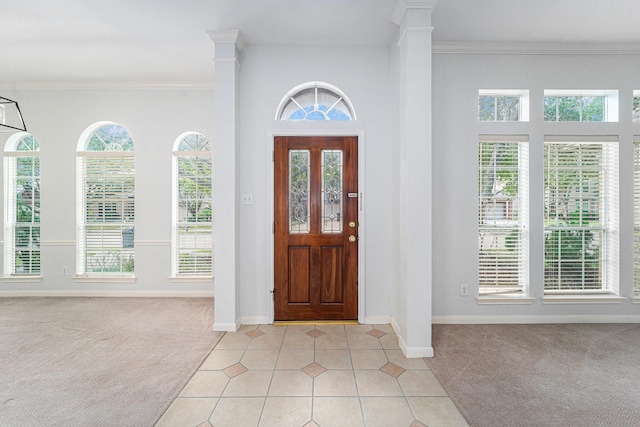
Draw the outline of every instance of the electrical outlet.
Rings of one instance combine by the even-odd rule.
[[[66,275],[68,274],[68,270],[66,265],[64,266],[62,266],[62,275]]]
[[[468,296],[468,285],[466,284],[461,284],[460,287],[460,295],[463,296]]]

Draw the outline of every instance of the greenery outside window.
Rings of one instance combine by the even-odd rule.
[[[508,294],[523,294],[528,283],[528,153],[527,137],[518,135],[481,135],[479,142],[478,192],[479,196],[478,231],[479,295]]]
[[[617,279],[618,265],[617,249],[618,245],[618,143],[609,137],[587,137],[547,136],[544,142],[544,293],[565,292],[592,293],[597,292],[618,293],[619,284]]]
[[[618,91],[583,90],[569,90],[563,91],[549,90],[545,90],[544,97],[544,122],[618,122]]]
[[[528,90],[483,90],[479,90],[478,103],[478,119],[482,122],[496,122],[529,121],[529,94]]]
[[[213,249],[212,226],[212,169],[211,144],[203,135],[193,132],[188,132],[178,138],[174,147],[173,158],[173,236],[172,240],[173,254],[173,276],[212,276],[212,261]]]
[[[77,273],[81,276],[133,276],[134,264],[135,176],[133,142],[127,130],[120,125],[108,122],[101,122],[90,127],[83,133],[78,144],[78,177],[77,192],[78,202]]]
[[[26,132],[20,132],[9,138],[5,146],[4,156],[5,188],[4,219],[5,217],[4,246],[4,276],[39,275],[41,266],[40,255],[40,168],[39,145],[36,139]]]

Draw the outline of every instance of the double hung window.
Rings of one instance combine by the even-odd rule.
[[[478,225],[479,277],[479,295],[502,293],[521,293],[528,280],[528,198],[528,155],[527,138],[523,136],[481,135],[479,145],[478,193],[479,197]]]
[[[585,137],[547,136],[544,147],[544,293],[565,292],[608,292],[617,293],[618,281],[613,277],[617,274],[618,218],[617,174],[618,170],[618,142],[610,137]]]

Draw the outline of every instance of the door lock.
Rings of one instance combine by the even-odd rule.
[[[355,228],[356,226],[356,222],[354,221],[350,221],[348,224],[349,227],[351,228]]]
[[[348,238],[349,242],[353,243],[356,242],[357,238],[355,235],[350,235]]]

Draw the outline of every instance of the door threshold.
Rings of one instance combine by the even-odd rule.
[[[284,326],[293,325],[291,326],[300,325],[357,325],[360,323],[356,320],[306,320],[304,321],[274,321],[273,324],[275,326]]]

